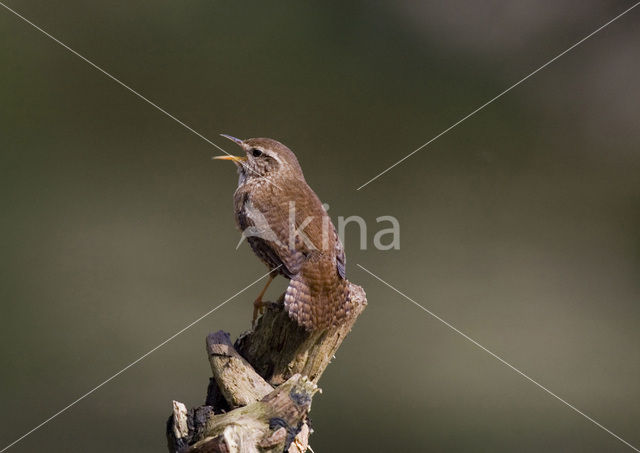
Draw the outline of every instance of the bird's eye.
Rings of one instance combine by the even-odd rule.
[[[262,151],[258,149],[252,149],[252,154],[254,157],[258,157],[262,155]]]

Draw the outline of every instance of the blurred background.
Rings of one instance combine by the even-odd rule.
[[[330,207],[332,217],[360,215],[369,223],[369,250],[359,250],[355,224],[347,228],[348,277],[366,289],[370,304],[324,376],[312,409],[314,452],[383,451],[631,451],[627,447],[356,267],[362,264],[636,446],[640,445],[640,108],[638,84],[640,77],[640,8],[634,10],[361,191],[354,189],[633,4],[628,1],[532,1],[366,2],[80,1],[6,0],[11,7],[232,153],[237,150],[217,134],[275,137],[295,150],[311,186]],[[245,244],[237,251],[231,199],[237,180],[232,164],[210,161],[215,149],[4,9],[0,7],[0,220],[0,382],[2,448],[263,274],[266,270]],[[10,451],[165,451],[164,429],[173,398],[192,406],[202,405],[210,372],[204,349],[205,334],[222,328],[236,335],[249,327],[255,286],[13,447]],[[393,215],[401,222],[401,250],[377,251],[372,246],[376,216]],[[276,298],[286,285],[280,278],[267,294]]]

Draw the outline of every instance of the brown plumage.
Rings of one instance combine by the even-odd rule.
[[[239,178],[238,187],[234,195],[234,209],[237,225],[246,237],[253,251],[272,271],[270,279],[256,301],[256,307],[260,307],[262,296],[272,278],[279,274],[291,279],[284,298],[285,308],[292,319],[308,330],[318,330],[337,325],[349,314],[351,307],[345,271],[345,259],[344,250],[334,227],[318,197],[307,184],[297,159],[291,150],[276,140],[265,138],[256,138],[241,140],[229,136],[225,136],[241,146],[247,157],[223,156],[218,158],[234,161],[238,168]]]

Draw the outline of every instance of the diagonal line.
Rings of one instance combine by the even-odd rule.
[[[450,131],[454,128],[492,103],[504,95],[524,82],[528,79],[554,62],[558,59],[578,46],[629,12],[640,4],[639,1],[632,6],[604,24],[597,29],[580,40],[532,72],[528,75],[506,89],[493,98],[476,109],[422,145],[375,176],[357,188],[356,190],[360,190],[412,156],[419,151]]]
[[[224,153],[229,156],[233,156],[215,143],[155,103],[108,72],[79,53],[40,27],[5,4],[0,1],[0,5],[13,14],[45,35],[67,50],[123,87],[139,98],[179,124],[197,136]],[[268,182],[279,188],[275,183],[267,179]],[[261,176],[258,173],[251,169],[257,176]]]
[[[270,274],[273,271],[269,271],[224,301],[171,336],[107,379],[60,410],[2,449],[0,453],[4,452],[37,430],[75,405],[108,383],[141,361],[160,348],[165,345],[200,321],[214,312]]]
[[[0,1],[0,5],[54,41],[58,44],[90,65],[132,93],[161,112],[181,125],[188,130],[226,154],[229,155],[226,151],[216,144],[159,106],[111,74],[59,40],[47,32],[43,29]]]
[[[606,432],[635,451],[640,453],[640,450],[580,410],[573,405],[550,390],[490,350],[485,347],[469,336],[455,327],[451,324],[436,314],[426,308],[381,278],[359,264],[356,265],[370,275],[427,313],[472,343],[476,346],[492,356],[499,361],[561,402]]]

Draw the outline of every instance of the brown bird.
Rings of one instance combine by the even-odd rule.
[[[263,304],[262,298],[272,280],[279,274],[291,280],[284,297],[285,308],[291,318],[307,330],[319,330],[338,325],[349,314],[351,307],[345,269],[345,253],[334,226],[320,200],[306,182],[302,170],[294,153],[278,141],[267,138],[254,138],[243,140],[223,135],[237,144],[245,151],[246,156],[218,156],[217,159],[230,160],[236,164],[239,176],[238,187],[234,194],[234,210],[236,222],[254,252],[271,270],[267,283],[254,303],[254,321]]]

